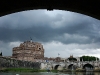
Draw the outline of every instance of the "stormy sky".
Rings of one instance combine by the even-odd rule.
[[[45,57],[57,57],[59,52],[60,55],[58,56],[63,57],[68,57],[71,55],[72,55],[76,57],[80,56],[85,55],[95,56],[100,58],[100,20],[81,14],[73,12],[67,11],[55,10],[51,11],[43,10],[27,10],[29,11],[24,11],[11,14],[1,17],[0,18],[0,51],[2,51],[4,56],[12,56],[12,48],[15,47],[19,46],[19,44],[27,40],[30,40],[30,36],[34,42],[39,42],[43,44],[45,51]]]

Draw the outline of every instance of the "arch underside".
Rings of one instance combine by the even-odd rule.
[[[83,69],[93,69],[94,68],[93,65],[89,64],[85,64],[83,67]]]
[[[71,69],[76,69],[77,67],[75,65],[71,64],[68,66],[68,69],[73,70]]]
[[[99,14],[100,12],[100,8],[99,10],[100,4],[99,5],[100,1],[100,0],[90,0],[92,1],[88,0],[29,0],[31,1],[27,0],[15,0],[17,1],[13,0],[13,1],[8,0],[4,1],[2,0],[0,3],[0,10],[1,8],[0,12],[0,16],[2,16],[13,13],[27,10],[43,9],[51,10],[55,9],[64,10],[76,12],[90,16],[95,18],[100,19],[100,14]]]
[[[60,65],[56,65],[54,68],[56,71]]]

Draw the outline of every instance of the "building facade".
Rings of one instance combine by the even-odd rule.
[[[12,57],[18,59],[18,60],[31,61],[35,61],[41,59],[45,58],[44,57],[44,49],[42,44],[37,42],[33,42],[32,40],[30,41],[26,41],[23,43],[21,43],[19,47],[14,47],[12,51],[13,51]]]

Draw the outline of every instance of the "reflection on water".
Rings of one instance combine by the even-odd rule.
[[[52,73],[42,72],[40,73],[0,73],[0,75],[17,75],[15,74],[24,75],[100,75],[100,72],[72,72],[60,73]]]
[[[52,73],[42,72],[44,73],[40,72],[42,73],[0,73],[0,75],[18,75],[16,74],[23,75],[60,75],[60,72],[59,74],[57,73]]]
[[[76,72],[76,74],[74,75],[100,75],[100,72]]]

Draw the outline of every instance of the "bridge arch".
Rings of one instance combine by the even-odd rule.
[[[88,63],[84,65],[83,68],[83,69],[90,68],[88,69],[93,69],[94,67],[94,66]]]
[[[72,69],[73,68],[73,64],[70,64],[68,67],[68,69]]]
[[[75,69],[78,67],[76,65],[72,64],[71,63],[68,67],[68,69],[72,69],[70,70]]]
[[[62,66],[60,65],[55,65],[54,68],[54,70],[57,70],[59,66]]]
[[[55,9],[71,11],[76,12],[90,16],[95,18],[100,19],[100,14],[99,14],[100,12],[100,8],[99,10],[100,4],[99,5],[100,1],[98,0],[91,0],[93,1],[86,0],[82,1],[84,0],[74,0],[76,1],[72,0],[65,0],[67,1],[63,0],[29,0],[31,1],[25,0],[27,1],[23,0],[12,1],[6,0],[8,1],[2,1],[0,2],[1,8],[0,6],[1,11],[0,12],[0,16],[2,16],[13,13],[27,10],[31,10],[42,9],[52,10]]]

